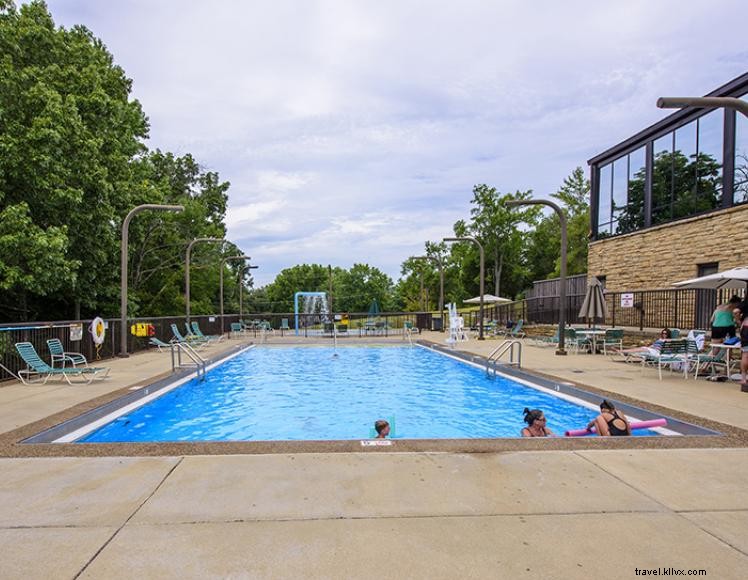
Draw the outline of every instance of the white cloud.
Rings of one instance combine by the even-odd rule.
[[[468,217],[471,188],[477,183],[488,183],[504,191],[532,189],[542,197],[554,191],[577,165],[669,114],[654,107],[657,97],[667,94],[702,95],[745,71],[744,1],[734,0],[684,4],[673,0],[616,3],[577,0],[425,2],[417,0],[286,0],[146,1],[47,0],[56,21],[67,26],[83,23],[102,39],[131,79],[152,125],[150,145],[182,154],[188,152],[232,183],[228,216],[229,236],[263,265],[255,278],[268,283],[281,268],[305,261],[346,266],[365,261],[396,277],[404,258],[423,251],[423,243],[448,235],[455,220]]]

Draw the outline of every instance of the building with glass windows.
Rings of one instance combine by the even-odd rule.
[[[666,288],[675,282],[735,266],[748,265],[748,118],[733,109],[681,109],[589,160],[591,171],[591,237],[587,272],[602,279],[610,291],[622,291]],[[705,96],[742,97],[748,93],[748,72]]]

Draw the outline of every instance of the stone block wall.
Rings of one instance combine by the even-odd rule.
[[[606,289],[614,292],[671,288],[673,283],[698,276],[698,265],[717,262],[720,270],[748,265],[748,205],[742,205],[717,212],[590,243],[588,258],[588,272],[590,276],[606,276]]]

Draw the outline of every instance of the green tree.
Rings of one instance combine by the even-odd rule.
[[[282,270],[271,284],[267,285],[264,289],[268,302],[268,311],[286,313],[293,312],[294,298],[295,293],[300,291],[307,292],[318,292],[329,291],[330,276],[328,267],[317,264],[301,264]],[[334,286],[335,310],[342,310],[339,306],[339,298]],[[337,278],[341,272],[339,268],[333,268],[333,279]]]
[[[393,282],[387,275],[377,268],[366,264],[354,264],[349,271],[341,271],[335,286],[336,290],[335,311],[366,312],[373,300],[377,300],[382,311],[391,311],[394,305],[393,296]]]
[[[561,187],[551,197],[561,202],[561,206],[567,220],[567,271],[569,275],[585,273],[587,269],[587,263],[589,232],[589,195],[590,185],[581,167],[577,167],[570,176],[566,177]],[[524,260],[530,274],[530,280],[540,280],[560,276],[560,223],[556,213],[552,212],[542,218],[529,235],[525,248]]]
[[[23,203],[6,207],[0,213],[0,290],[4,291],[5,296],[16,296],[18,306],[2,305],[5,309],[14,309],[22,320],[28,320],[27,297],[30,293],[45,296],[53,295],[61,289],[69,285],[72,277],[74,264],[67,260],[65,254],[68,241],[65,228],[50,227],[44,230],[33,223],[29,214],[29,207]]]
[[[74,276],[66,277],[69,288],[59,294],[60,301],[38,301],[38,309],[45,313],[51,305],[57,313],[67,305],[72,316],[79,313],[81,305],[96,309],[101,295],[111,295],[118,281],[116,262],[119,235],[117,227],[130,204],[131,160],[145,150],[142,141],[147,135],[148,125],[139,103],[130,99],[131,82],[100,41],[83,27],[56,28],[45,4],[35,0],[17,10],[10,1],[0,2],[0,191],[7,206],[27,203],[32,222],[44,230],[67,226],[65,252]]]
[[[476,238],[484,247],[486,274],[486,291],[500,296],[503,291],[513,297],[522,287],[524,283],[521,267],[521,253],[524,234],[518,226],[522,223],[533,223],[539,211],[533,207],[510,208],[505,203],[511,200],[525,200],[531,197],[531,190],[502,194],[495,189],[484,184],[474,186],[470,221],[466,224],[458,223],[455,228],[455,233],[464,229],[470,235]],[[473,248],[472,253],[479,260],[478,248]],[[479,284],[475,291],[479,291]]]

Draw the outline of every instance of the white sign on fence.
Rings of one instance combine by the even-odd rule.
[[[634,293],[621,293],[621,307],[626,308],[634,306]]]
[[[83,324],[70,324],[70,341],[78,341],[82,340],[83,332]]]

